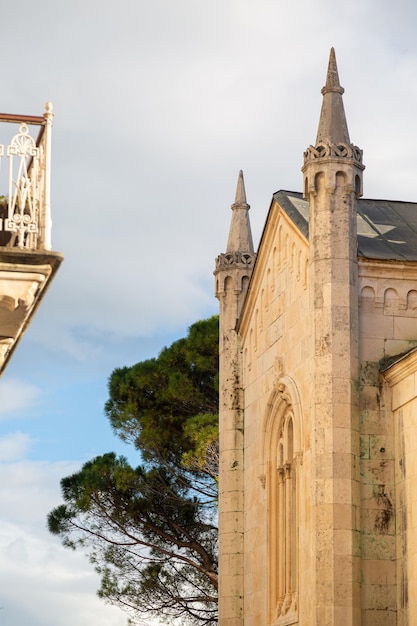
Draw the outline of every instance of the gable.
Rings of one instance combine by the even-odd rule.
[[[289,216],[284,207],[279,204],[274,195],[268,215],[262,236],[247,294],[239,320],[239,331],[243,337],[253,325],[253,319],[259,320],[254,326],[263,326],[268,323],[267,318],[279,314],[285,298],[289,302],[295,295],[295,291],[306,289],[307,279],[308,242],[296,220],[297,215]]]

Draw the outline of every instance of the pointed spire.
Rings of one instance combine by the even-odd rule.
[[[235,197],[235,204],[246,204],[246,195],[243,175],[243,171],[241,169],[239,172],[237,185]]]
[[[322,90],[322,94],[328,91],[335,91],[344,94],[344,89],[340,85],[337,66],[335,52],[334,48],[332,46],[330,53],[328,68],[326,79],[326,84]]]
[[[254,252],[251,229],[248,212],[250,207],[247,203],[243,174],[242,169],[239,173],[234,204],[232,204],[231,208],[233,212],[227,246],[226,253],[235,252],[254,254]]]
[[[337,145],[342,144],[350,144],[349,134],[344,109],[342,96],[344,89],[340,86],[335,53],[334,48],[331,48],[328,68],[326,80],[326,84],[321,91],[323,95],[323,100],[316,142],[316,145],[320,143],[329,143]]]

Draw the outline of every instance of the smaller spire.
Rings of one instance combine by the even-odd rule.
[[[320,143],[343,144],[350,145],[350,140],[349,135],[342,97],[344,90],[340,85],[336,61],[335,50],[331,48],[326,79],[326,84],[321,91],[323,95],[323,100],[319,124],[316,141],[316,146]]]
[[[243,171],[241,169],[239,172],[237,185],[235,199],[235,204],[246,204],[246,195],[243,175]]]
[[[251,229],[248,212],[250,207],[246,200],[246,195],[243,174],[242,170],[239,171],[235,200],[231,207],[233,212],[227,246],[226,253],[234,252],[254,254],[254,252]]]

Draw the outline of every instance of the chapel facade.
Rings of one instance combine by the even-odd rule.
[[[216,259],[215,290],[220,303],[220,416],[219,525],[219,626],[417,626],[417,339],[417,203],[362,199],[363,166],[362,150],[350,141],[335,56],[331,50],[316,141],[304,152],[303,193],[284,191],[274,192],[258,250],[253,247],[243,175],[240,171],[226,251]]]

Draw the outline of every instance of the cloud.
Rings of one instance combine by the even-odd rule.
[[[15,626],[20,623],[35,626],[87,626],[98,624],[102,626],[126,626],[127,616],[119,609],[103,603],[96,595],[100,580],[85,555],[63,548],[58,539],[49,534],[46,527],[46,515],[62,501],[59,484],[60,479],[77,471],[81,466],[80,462],[62,462],[53,463],[22,460],[17,462],[0,462],[0,579],[2,583],[0,591],[1,626]],[[146,626],[157,626],[149,622]]]
[[[34,626],[89,626],[94,623],[103,626],[126,626],[127,618],[120,610],[107,606],[94,595],[99,585],[97,577],[85,556],[65,549],[46,531],[46,515],[52,508],[60,503],[59,478],[79,469],[76,463],[36,463],[23,461],[19,463],[4,463],[0,465],[1,478],[0,485],[0,577],[2,584],[0,591],[1,620],[2,626],[14,626],[27,623]]]
[[[25,411],[34,407],[40,399],[41,391],[39,388],[32,384],[16,378],[9,378],[5,376],[0,381],[0,421],[7,420],[16,416],[20,416]]]
[[[18,460],[24,458],[27,454],[32,443],[32,438],[27,433],[15,432],[16,433],[11,433],[5,436],[0,436],[0,463],[8,462]]]
[[[2,607],[2,626],[13,626],[26,623],[32,626],[88,626],[99,623],[104,626],[126,626],[127,618],[117,609],[104,605],[94,594],[99,582],[87,560],[79,555],[73,554],[57,545],[44,534],[13,525],[0,522],[0,576],[2,580],[2,587],[0,591],[0,603]]]

